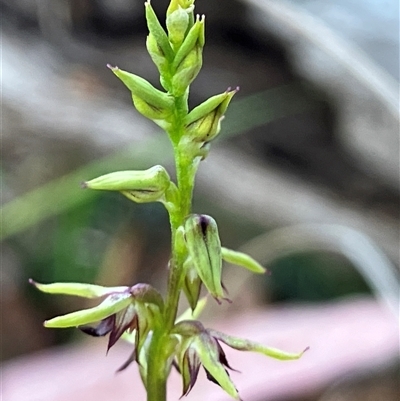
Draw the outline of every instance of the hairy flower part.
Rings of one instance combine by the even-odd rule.
[[[164,305],[161,295],[150,285],[140,283],[130,287],[107,287],[78,283],[64,283],[42,284],[30,280],[31,284],[43,292],[55,294],[61,294],[81,296],[88,298],[106,297],[98,306],[56,317],[45,322],[45,327],[56,328],[76,327],[85,333],[97,337],[109,334],[107,351],[119,340],[124,333],[135,333],[135,355],[139,355],[139,351],[153,327],[161,322]]]

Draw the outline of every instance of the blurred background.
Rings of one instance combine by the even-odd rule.
[[[271,365],[270,381],[252,364],[242,369],[240,357],[234,366],[243,371],[238,386],[247,401],[284,400],[397,400],[399,396],[398,303],[399,285],[399,2],[374,0],[196,0],[197,12],[207,14],[204,66],[191,89],[191,107],[229,87],[241,86],[223,122],[223,131],[200,168],[193,211],[214,215],[218,222],[223,245],[247,251],[269,268],[271,275],[254,278],[232,266],[224,269],[224,282],[234,303],[218,308],[211,301],[204,318],[235,334],[246,328],[262,341],[276,338],[276,345],[296,352],[309,345],[308,362],[299,361],[295,371],[285,365]],[[107,62],[144,77],[159,87],[157,71],[145,50],[146,28],[142,0],[2,0],[2,107],[1,176],[2,180],[1,349],[4,394],[8,400],[63,400],[61,391],[41,392],[61,372],[75,382],[74,366],[82,363],[75,351],[87,352],[87,369],[97,371],[92,354],[103,354],[101,348],[92,349],[75,330],[44,330],[42,320],[89,305],[84,300],[43,295],[28,286],[28,277],[41,282],[66,281],[92,282],[105,285],[131,285],[137,282],[149,282],[164,292],[170,239],[167,215],[161,204],[136,205],[117,194],[82,191],[79,182],[118,169],[139,169],[162,163],[173,175],[173,161],[168,142],[155,126],[133,111],[128,92],[106,67]],[[75,400],[112,400],[82,384]],[[218,388],[210,396],[194,392],[187,399],[226,400]],[[161,20],[169,1],[153,0],[152,4]],[[68,355],[70,359],[63,371],[51,365]],[[31,376],[36,366],[43,366],[43,376]],[[102,379],[113,381],[112,365]]]

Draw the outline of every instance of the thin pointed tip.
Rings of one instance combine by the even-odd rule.
[[[106,68],[108,68],[114,72],[115,71],[119,69],[117,66],[112,66],[112,65],[108,63],[106,66],[108,67]]]

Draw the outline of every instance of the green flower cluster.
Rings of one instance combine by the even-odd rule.
[[[162,27],[149,1],[145,2],[146,18],[149,32],[146,43],[148,51],[159,72],[162,92],[143,78],[115,67],[108,66],[130,91],[135,109],[165,130],[169,137],[174,150],[177,178],[175,183],[164,167],[158,165],[142,171],[119,171],[104,175],[82,183],[83,188],[119,192],[136,203],[161,202],[169,213],[172,238],[168,288],[165,300],[158,291],[149,285],[140,283],[130,287],[107,287],[78,283],[64,283],[42,284],[30,280],[38,289],[46,293],[74,295],[89,298],[105,298],[98,306],[51,319],[45,322],[45,326],[51,328],[77,327],[88,335],[99,336],[109,335],[108,350],[121,338],[134,344],[132,354],[119,370],[126,368],[133,360],[138,363],[142,380],[148,395],[148,401],[164,401],[166,397],[166,381],[171,369],[174,365],[183,377],[183,395],[187,395],[196,381],[200,366],[204,367],[208,378],[222,387],[228,394],[239,400],[239,395],[225,368],[230,369],[220,342],[239,350],[254,351],[282,360],[297,359],[304,353],[291,354],[242,339],[235,338],[206,328],[196,320],[205,303],[200,297],[202,285],[218,303],[227,298],[221,279],[223,261],[238,265],[256,273],[265,273],[265,268],[248,255],[222,247],[216,222],[211,216],[191,213],[193,186],[198,165],[208,154],[209,144],[220,132],[222,119],[232,98],[237,90],[228,90],[210,98],[192,110],[188,108],[189,87],[201,69],[203,48],[205,43],[205,17],[194,16],[194,0],[172,0],[167,10],[166,23],[167,31]],[[185,294],[192,311],[177,319],[176,313],[181,291]]]

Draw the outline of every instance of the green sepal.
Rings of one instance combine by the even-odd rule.
[[[193,214],[186,219],[185,226],[185,234],[186,244],[191,261],[203,283],[212,296],[219,302],[224,299],[224,291],[221,282],[222,269],[221,246],[217,225],[214,219],[210,216]]]
[[[172,96],[157,89],[146,80],[134,74],[122,70],[117,67],[112,67],[111,65],[107,65],[112,71],[125,85],[132,93],[133,102],[138,112],[139,112],[146,117],[153,120],[160,120],[167,119],[174,112],[174,100]]]
[[[191,52],[194,47],[198,47],[201,51],[204,46],[205,38],[205,32],[204,34],[205,26],[205,19],[203,15],[201,18],[198,15],[196,21],[189,31],[184,41],[177,52],[174,58],[172,65],[172,71],[175,72],[188,54]]]
[[[95,307],[74,312],[61,316],[59,316],[44,322],[44,326],[48,328],[64,328],[81,326],[100,321],[101,320],[120,311],[129,305],[132,301],[132,295],[128,292],[110,295],[101,303]]]
[[[191,347],[195,348],[201,363],[204,367],[218,383],[221,387],[224,390],[232,397],[238,400],[240,400],[238,392],[229,375],[219,360],[219,353],[216,345],[216,341],[211,338],[207,333],[202,333],[194,337],[192,342]]]
[[[164,303],[163,299],[161,295],[155,288],[148,284],[143,283],[139,283],[130,288],[130,292],[136,301],[140,303],[153,305],[157,307],[162,314],[164,307]]]
[[[70,295],[87,298],[96,298],[112,294],[112,293],[125,291],[130,288],[125,286],[115,287],[105,287],[97,285],[93,285],[84,283],[57,283],[45,284],[39,283],[29,278],[29,283],[35,286],[39,290],[45,293],[54,294],[66,295]]]
[[[184,125],[189,125],[198,120],[205,117],[216,109],[219,108],[220,115],[223,115],[226,111],[230,101],[234,95],[238,92],[239,89],[232,90],[231,91],[229,87],[225,92],[211,97],[190,111],[184,120]]]
[[[156,66],[159,72],[161,77],[168,76],[170,63],[162,49],[159,45],[154,35],[150,33],[147,37],[146,42],[146,47],[150,56],[152,60]],[[169,89],[162,85],[166,90]]]
[[[175,97],[182,96],[187,90],[190,85],[194,80],[197,76],[202,66],[202,50],[199,46],[195,46],[186,56],[183,60],[179,65],[173,76],[172,81],[172,86],[171,91]]]
[[[221,248],[222,259],[227,262],[236,265],[243,267],[255,273],[264,274],[267,270],[263,266],[250,256],[247,254],[242,252],[236,251],[223,247]]]
[[[220,123],[232,98],[238,90],[228,90],[221,94],[213,96],[189,112],[184,121],[185,127],[185,136],[197,142],[208,142],[215,138],[220,133]]]
[[[248,351],[255,352],[280,360],[296,360],[302,357],[302,355],[310,348],[308,347],[298,353],[290,353],[274,348],[265,346],[259,343],[236,337],[227,335],[223,333],[214,330],[208,329],[209,334],[215,338],[221,341],[230,347],[242,351]]]
[[[187,299],[192,310],[195,310],[198,301],[200,296],[202,282],[200,277],[199,277],[195,268],[194,267],[190,257],[185,261],[183,268],[185,273],[185,277],[182,286],[184,292]]]
[[[160,48],[168,61],[172,61],[174,56],[173,50],[169,42],[168,37],[164,29],[161,25],[150,3],[150,0],[145,2],[145,13],[147,24],[149,31],[154,37]]]
[[[176,323],[172,331],[173,334],[177,334],[184,337],[192,337],[197,335],[205,331],[205,329],[203,325],[200,321],[194,320],[183,320],[177,323]]]

